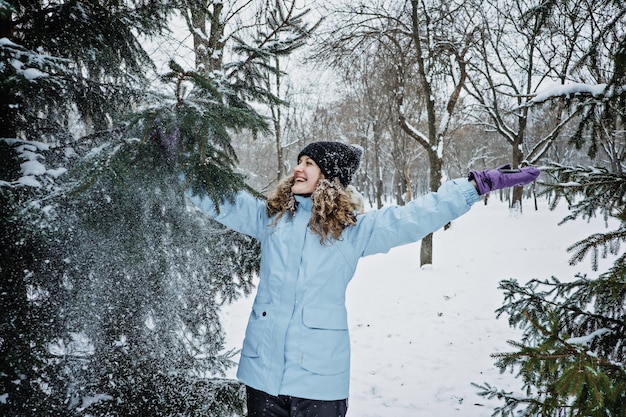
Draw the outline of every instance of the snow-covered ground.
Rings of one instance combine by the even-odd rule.
[[[491,198],[487,206],[477,203],[468,214],[454,222],[450,230],[437,232],[434,237],[434,264],[426,268],[419,268],[419,243],[396,248],[386,254],[363,258],[348,291],[348,308],[352,347],[352,377],[348,417],[422,417],[443,416],[488,417],[499,403],[480,397],[472,383],[486,382],[511,391],[519,391],[520,383],[511,373],[501,374],[493,364],[492,353],[510,351],[507,340],[519,340],[519,332],[509,327],[506,317],[496,318],[494,311],[501,305],[503,297],[497,286],[500,280],[514,278],[524,283],[533,278],[548,278],[553,275],[565,281],[577,272],[590,272],[589,261],[570,267],[566,248],[576,241],[604,228],[604,222],[599,219],[558,224],[568,212],[563,202],[555,211],[549,211],[546,201],[539,200],[539,211],[534,211],[532,201],[525,201],[523,215],[512,214],[506,204]],[[227,348],[240,348],[253,296],[223,308],[222,316],[227,336]],[[234,368],[229,376],[234,378]]]

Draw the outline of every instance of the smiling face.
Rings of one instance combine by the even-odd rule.
[[[314,160],[305,155],[302,155],[298,162],[298,164],[294,169],[294,183],[291,189],[292,193],[298,195],[304,195],[313,193],[321,176],[321,170]]]

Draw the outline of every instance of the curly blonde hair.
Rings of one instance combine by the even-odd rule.
[[[326,244],[339,239],[342,233],[346,228],[357,224],[356,212],[363,211],[359,201],[353,198],[351,191],[343,187],[337,178],[332,182],[321,177],[311,197],[313,201],[312,213],[309,223],[309,228],[316,234],[320,236],[320,243]],[[297,206],[294,194],[290,191],[294,181],[294,177],[290,176],[281,181],[274,192],[267,199],[267,212],[270,217],[276,216],[273,225],[274,225],[286,214],[293,216]]]

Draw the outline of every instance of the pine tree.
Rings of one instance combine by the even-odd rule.
[[[498,315],[507,314],[511,325],[522,330],[522,341],[511,341],[514,352],[495,355],[501,371],[516,369],[525,389],[525,396],[515,395],[487,384],[480,386],[482,395],[503,400],[505,404],[495,410],[494,415],[509,416],[561,416],[618,417],[626,415],[626,256],[621,246],[626,238],[626,178],[623,167],[624,132],[626,92],[623,87],[626,76],[625,54],[626,40],[623,35],[613,38],[626,13],[623,3],[608,0],[600,2],[603,7],[614,7],[615,15],[593,43],[593,48],[582,60],[592,65],[609,57],[612,64],[609,70],[600,72],[609,76],[602,97],[554,97],[570,104],[575,101],[587,106],[580,123],[570,142],[577,147],[588,146],[588,154],[593,158],[602,151],[608,166],[568,166],[552,163],[545,167],[544,193],[551,197],[553,207],[565,199],[571,212],[562,222],[589,219],[598,215],[616,220],[618,226],[613,230],[595,233],[571,245],[568,249],[573,253],[570,263],[575,264],[590,256],[593,270],[598,270],[598,258],[610,256],[614,259],[611,268],[594,276],[579,274],[572,279],[535,279],[523,285],[512,279],[500,282],[505,295],[503,306],[497,310]],[[545,2],[536,12],[549,17],[559,0]],[[602,48],[608,45],[608,52]]]
[[[298,36],[281,45],[259,47],[247,60],[224,65],[219,71],[186,70],[173,61],[161,83],[149,84],[145,75],[154,68],[137,35],[151,36],[164,31],[168,13],[187,2],[138,0],[124,1],[0,2],[0,17],[8,29],[0,44],[2,78],[0,82],[2,126],[0,181],[2,249],[0,260],[2,305],[0,354],[0,412],[15,416],[128,415],[243,415],[243,392],[240,383],[222,378],[234,352],[223,352],[223,337],[218,315],[220,305],[250,291],[259,260],[258,245],[249,238],[228,231],[199,214],[184,198],[184,189],[211,197],[217,204],[242,189],[251,190],[237,169],[237,157],[229,139],[240,130],[267,131],[266,120],[251,106],[251,100],[274,101],[271,93],[263,91],[256,77],[271,56],[299,44]]]
[[[126,2],[80,2],[1,1],[0,6],[0,197],[0,272],[1,335],[0,352],[0,413],[13,416],[68,415],[65,399],[50,396],[73,384],[62,376],[49,355],[48,343],[66,332],[64,301],[67,295],[62,286],[64,263],[52,250],[59,242],[53,197],[63,193],[61,176],[72,154],[60,152],[64,145],[69,152],[74,144],[73,119],[86,130],[109,128],[112,119],[143,94],[141,84],[143,69],[149,62],[134,33],[153,33],[163,28],[166,2],[160,1]]]
[[[523,397],[499,390],[487,384],[481,386],[483,396],[502,398],[506,404],[495,411],[503,416],[523,415],[618,417],[626,414],[626,305],[626,253],[620,251],[620,245],[626,237],[626,218],[623,213],[626,194],[626,176],[610,172],[604,168],[572,167],[552,165],[544,170],[559,180],[547,188],[555,193],[554,205],[561,198],[566,198],[571,205],[571,214],[563,221],[572,221],[579,218],[588,219],[600,213],[607,218],[611,217],[620,221],[617,229],[594,234],[572,245],[569,249],[573,252],[572,264],[580,261],[589,253],[595,266],[599,256],[616,255],[613,267],[595,277],[577,275],[575,279],[564,282],[555,277],[543,280],[536,279],[522,285],[513,279],[500,283],[505,295],[504,305],[496,312],[508,315],[510,324],[523,330],[522,341],[509,343],[515,348],[514,352],[496,355],[500,369],[518,369],[528,396]],[[514,411],[519,407],[523,409],[519,414]],[[584,199],[576,201],[581,194]]]
[[[153,66],[137,35],[155,35],[164,29],[172,1],[135,1],[110,2],[0,2],[3,37],[0,43],[1,72],[0,209],[1,332],[0,347],[0,414],[16,416],[65,416],[96,412],[106,415],[139,415],[150,409],[153,415],[172,415],[188,409],[188,415],[241,415],[242,404],[240,384],[218,378],[230,362],[231,352],[221,352],[222,335],[217,314],[220,305],[251,289],[250,278],[258,266],[258,248],[251,241],[212,225],[207,233],[198,231],[206,225],[193,210],[186,207],[177,175],[157,141],[160,130],[175,122],[186,150],[188,174],[194,188],[219,199],[244,186],[243,177],[233,172],[236,157],[229,144],[228,129],[262,128],[262,120],[235,94],[228,106],[211,82],[189,73],[183,76],[196,86],[191,99],[151,109],[158,118],[140,114],[130,124],[121,117],[148,102],[168,102],[150,93],[145,73]],[[133,130],[153,140],[132,139]]]
[[[186,205],[180,179],[182,166],[191,188],[218,201],[245,187],[242,176],[233,172],[236,158],[230,144],[227,129],[263,127],[262,119],[252,111],[226,106],[209,80],[188,72],[176,72],[177,66],[173,64],[174,71],[169,75],[177,84],[183,80],[197,85],[186,99],[159,97],[159,104],[131,117],[128,128],[104,131],[84,137],[81,146],[74,148],[80,157],[66,177],[64,192],[52,198],[55,233],[47,249],[52,259],[62,260],[64,265],[52,269],[63,291],[62,315],[57,312],[56,320],[62,319],[67,330],[49,338],[48,349],[40,354],[51,364],[53,395],[43,408],[47,414],[56,409],[60,415],[86,412],[108,415],[172,415],[186,409],[190,415],[230,415],[243,413],[243,395],[239,383],[219,378],[232,363],[232,352],[223,352],[223,338],[218,315],[220,302],[228,302],[251,289],[251,278],[258,269],[259,246],[249,238],[227,231]],[[69,381],[68,385],[59,385],[59,381]]]
[[[68,266],[65,270],[64,284],[71,294],[72,301],[67,320],[79,333],[71,338],[82,338],[94,347],[88,357],[71,351],[72,339],[55,341],[56,354],[64,369],[72,369],[73,380],[86,382],[71,391],[70,408],[77,413],[85,408],[86,399],[95,399],[88,411],[97,415],[137,415],[170,416],[187,410],[185,415],[242,415],[243,396],[239,383],[222,379],[223,373],[232,363],[232,352],[223,352],[223,334],[218,317],[220,302],[227,302],[250,290],[252,274],[258,269],[258,246],[250,239],[230,232],[205,218],[185,202],[177,167],[168,163],[159,143],[128,138],[124,133],[115,141],[107,134],[97,153],[90,152],[70,175],[76,195],[60,203],[62,230],[68,230],[58,249]]]

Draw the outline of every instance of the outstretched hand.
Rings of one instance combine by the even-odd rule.
[[[540,172],[537,168],[530,166],[522,167],[518,169],[512,169],[510,164],[506,164],[494,169],[479,171],[475,170],[470,172],[468,179],[475,182],[479,194],[482,195],[495,190],[515,186],[525,185],[533,181],[539,176]]]

